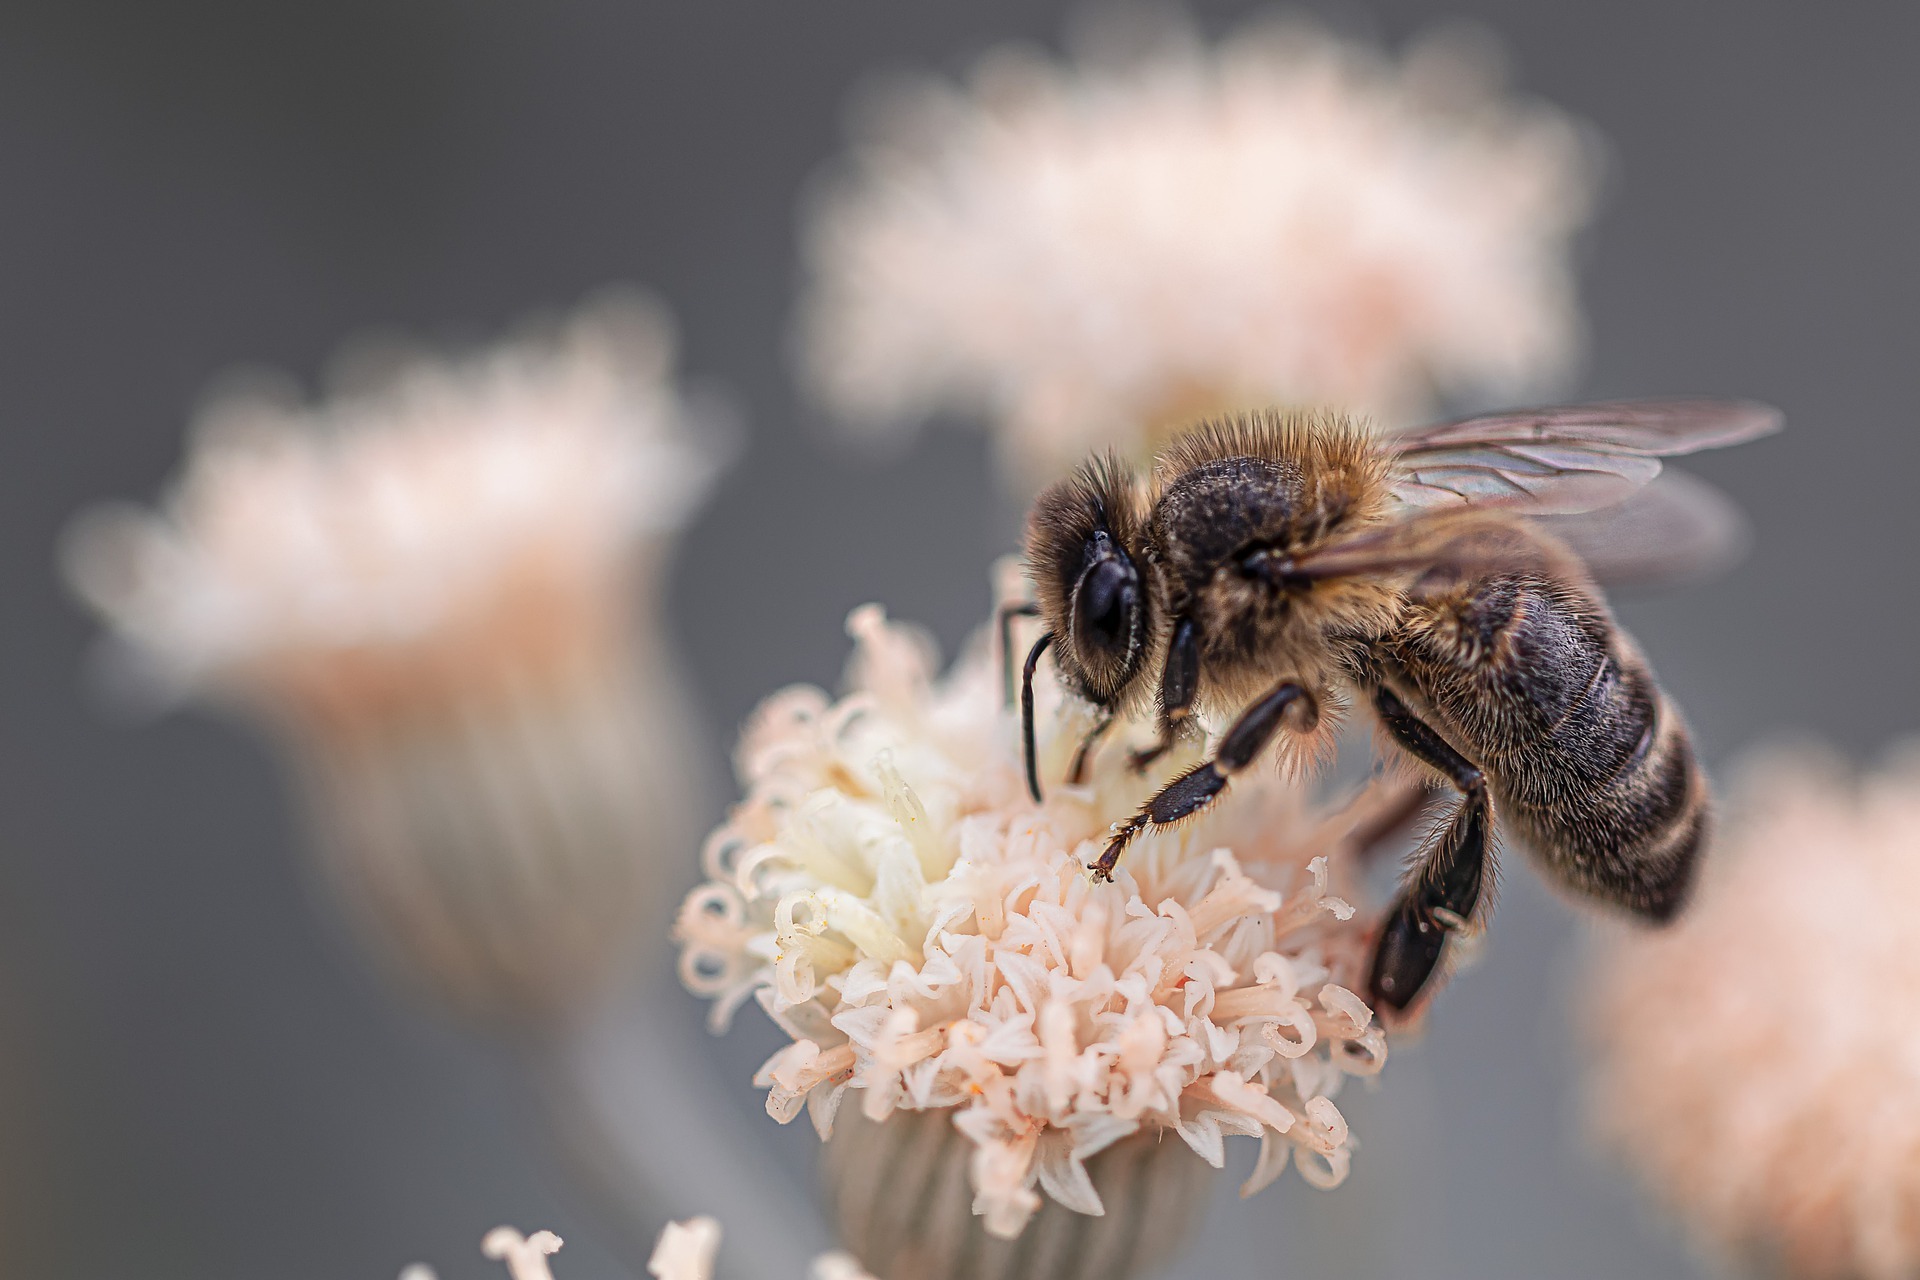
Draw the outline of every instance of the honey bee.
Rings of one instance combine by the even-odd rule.
[[[1662,457],[1747,441],[1779,429],[1776,411],[1748,402],[1648,401],[1530,410],[1450,421],[1384,438],[1342,414],[1270,412],[1205,421],[1174,441],[1145,483],[1115,457],[1096,459],[1037,497],[1028,521],[1025,563],[1045,630],[1024,664],[1028,785],[1041,796],[1032,744],[1032,678],[1050,647],[1059,680],[1102,713],[1068,773],[1076,782],[1098,737],[1118,714],[1153,709],[1159,738],[1133,759],[1142,769],[1189,731],[1197,710],[1232,714],[1210,758],[1176,776],[1116,828],[1092,872],[1108,879],[1133,838],[1198,814],[1287,729],[1310,730],[1324,709],[1353,701],[1370,707],[1388,743],[1459,792],[1458,808],[1418,857],[1377,937],[1369,982],[1373,1001],[1399,1013],[1421,994],[1453,936],[1480,917],[1496,821],[1532,848],[1551,877],[1584,895],[1663,922],[1682,906],[1709,826],[1710,799],[1681,715],[1630,638],[1614,622],[1592,572],[1612,560],[1654,572],[1714,553],[1727,529],[1699,484],[1654,482]],[[1559,522],[1579,552],[1549,528]]]

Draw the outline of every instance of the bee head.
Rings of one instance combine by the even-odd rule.
[[[1027,526],[1027,565],[1039,607],[1053,639],[1056,665],[1063,679],[1079,694],[1102,706],[1112,707],[1125,697],[1145,667],[1153,621],[1151,595],[1143,570],[1141,497],[1135,476],[1124,465],[1110,457],[1087,464],[1073,476],[1047,489],[1036,501]]]

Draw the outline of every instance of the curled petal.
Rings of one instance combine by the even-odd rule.
[[[1311,1052],[1318,1041],[1318,1029],[1310,1010],[1296,1001],[1292,1009],[1262,1027],[1262,1040],[1284,1058],[1293,1059],[1302,1057]],[[1291,1030],[1296,1033],[1292,1037],[1282,1034],[1283,1030]]]
[[[1305,1181],[1318,1189],[1330,1190],[1342,1184],[1350,1172],[1351,1157],[1350,1148],[1341,1147],[1325,1153],[1318,1152],[1301,1143],[1294,1148],[1294,1163]]]
[[[1387,1040],[1381,1028],[1371,1026],[1362,1035],[1350,1040],[1335,1040],[1329,1047],[1329,1057],[1335,1066],[1350,1075],[1365,1077],[1378,1075],[1385,1064],[1387,1056]]]
[[[1318,995],[1319,1002],[1329,1013],[1345,1018],[1352,1028],[1352,1034],[1356,1035],[1368,1028],[1372,1020],[1372,1010],[1351,991],[1339,985],[1328,983],[1322,987]]]

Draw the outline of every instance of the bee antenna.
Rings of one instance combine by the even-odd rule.
[[[1055,639],[1054,633],[1050,631],[1041,636],[1031,650],[1025,662],[1021,695],[1023,732],[1023,744],[1027,783],[1031,795],[1036,804],[1044,802],[1039,781],[1035,739],[1033,679],[1039,660]]]

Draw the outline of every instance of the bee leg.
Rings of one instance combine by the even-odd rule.
[[[1142,772],[1172,748],[1190,715],[1197,693],[1200,669],[1199,631],[1190,619],[1181,618],[1174,624],[1162,673],[1160,696],[1159,739],[1153,747],[1132,752],[1130,762],[1136,772]]]
[[[1371,999],[1398,1012],[1408,1008],[1437,968],[1449,935],[1467,927],[1478,907],[1488,851],[1491,816],[1484,776],[1388,690],[1381,688],[1375,692],[1376,709],[1384,727],[1402,749],[1447,776],[1462,793],[1462,801],[1444,834],[1427,854],[1411,882],[1404,889],[1377,942],[1370,980]]]
[[[1042,635],[1029,653],[1024,665],[1021,687],[1022,739],[1026,776],[1029,792],[1036,805],[1044,802],[1038,776],[1035,724],[1034,677],[1040,659],[1054,641],[1054,633],[1050,631]]]
[[[1312,718],[1318,715],[1313,696],[1295,681],[1284,682],[1244,710],[1222,739],[1214,756],[1170,781],[1137,812],[1116,830],[1112,840],[1099,859],[1089,867],[1098,879],[1110,880],[1122,852],[1136,836],[1148,828],[1172,825],[1205,809],[1226,787],[1230,777],[1250,766],[1279,730],[1288,711],[1298,703]]]
[[[1039,607],[1030,602],[1002,606],[998,612],[998,624],[1003,664],[1004,706],[1013,707],[1016,696],[1015,662],[1012,641],[1012,623],[1015,618],[1039,616]]]
[[[1115,721],[1116,711],[1112,708],[1101,708],[1096,722],[1083,738],[1074,756],[1068,775],[1069,785],[1080,785],[1084,782],[1086,771],[1093,749]]]

